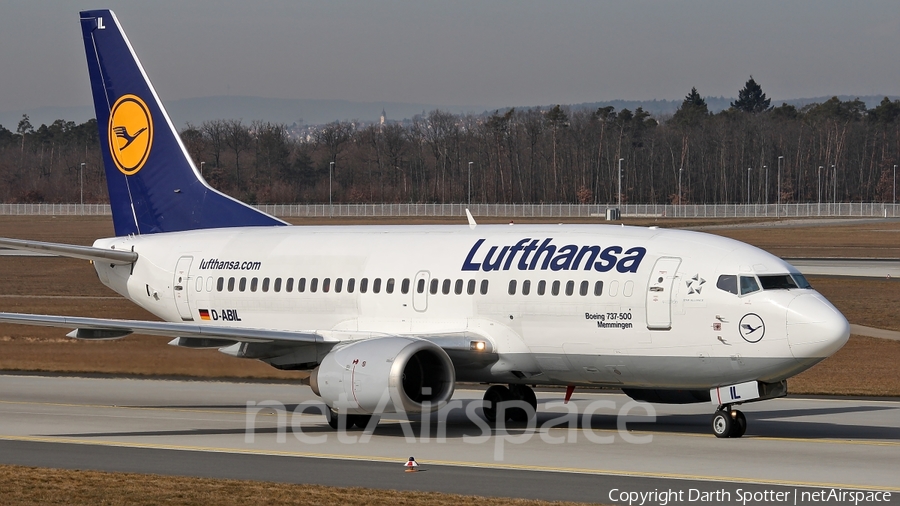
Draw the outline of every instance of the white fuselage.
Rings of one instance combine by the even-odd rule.
[[[263,329],[316,332],[333,341],[388,335],[431,337],[461,335],[487,340],[498,359],[483,369],[455,363],[458,380],[499,382],[526,378],[528,383],[616,385],[655,388],[707,388],[753,380],[775,382],[800,372],[837,350],[847,340],[847,322],[831,304],[812,289],[761,289],[742,295],[717,287],[721,276],[750,277],[798,272],[783,260],[745,243],[706,234],[665,229],[590,225],[528,226],[479,226],[472,229],[465,226],[371,226],[228,228],[97,240],[95,247],[135,250],[140,257],[132,267],[95,263],[101,281],[166,321]]]

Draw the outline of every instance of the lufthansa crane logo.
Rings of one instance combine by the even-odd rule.
[[[115,102],[111,110],[108,131],[110,151],[114,162],[119,170],[126,175],[132,175],[138,172],[145,164],[149,155],[153,138],[153,122],[149,109],[143,100],[134,95],[128,94],[121,97]]]
[[[742,337],[747,341],[751,343],[759,342],[763,337],[765,333],[765,325],[761,317],[753,313],[748,313],[740,321],[739,326],[739,330]]]

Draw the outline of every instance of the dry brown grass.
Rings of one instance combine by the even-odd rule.
[[[838,352],[810,369],[788,380],[790,394],[816,394],[891,397],[900,396],[900,369],[897,365],[900,358],[900,342],[860,336],[851,336],[850,341]]]
[[[109,505],[201,505],[242,506],[256,504],[335,505],[437,505],[478,504],[482,506],[574,506],[579,503],[498,498],[426,492],[329,487],[316,485],[301,485],[239,480],[215,479],[39,468],[19,466],[0,465],[0,501],[5,504],[30,505],[68,505],[72,504]]]

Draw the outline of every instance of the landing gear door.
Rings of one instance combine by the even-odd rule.
[[[413,288],[413,307],[415,311],[422,312],[426,311],[427,307],[428,286],[430,275],[429,271],[419,271],[416,275]]]
[[[670,330],[672,326],[671,308],[673,300],[673,284],[681,259],[673,257],[662,257],[657,260],[649,280],[646,303],[647,327],[652,330]]]
[[[183,321],[193,321],[191,310],[189,303],[188,292],[189,285],[188,281],[192,258],[191,256],[183,256],[178,261],[175,270],[173,285],[174,296],[177,309]]]

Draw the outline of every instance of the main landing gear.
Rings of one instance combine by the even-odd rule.
[[[745,416],[741,411],[734,409],[730,406],[720,406],[713,415],[711,423],[714,435],[719,438],[739,438],[744,435],[747,427],[747,421]]]
[[[510,384],[509,387],[501,385],[494,385],[488,388],[483,397],[486,404],[483,408],[484,415],[491,424],[497,421],[498,411],[503,412],[507,421],[526,422],[536,414],[537,400],[533,389],[526,385],[518,384]],[[501,402],[517,401],[514,406],[500,406]],[[498,410],[498,407],[503,407],[506,409]],[[526,406],[522,406],[523,401]]]
[[[329,407],[326,407],[326,420],[329,426],[333,429],[338,429],[340,416],[346,417],[345,429],[350,430],[355,426],[357,428],[363,430],[367,427],[373,415],[356,414],[358,415],[346,414],[339,414]]]

